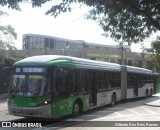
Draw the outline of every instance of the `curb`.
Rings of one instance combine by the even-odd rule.
[[[160,107],[160,105],[150,104],[145,103],[147,104],[144,105],[156,107]]]

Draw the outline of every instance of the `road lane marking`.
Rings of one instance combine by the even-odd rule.
[[[124,115],[118,112],[114,112],[118,117],[122,117]]]
[[[152,114],[157,114],[157,113],[150,110],[143,107],[141,107],[142,109]]]
[[[141,115],[141,114],[132,109],[126,109],[132,112],[133,114],[137,115]]]

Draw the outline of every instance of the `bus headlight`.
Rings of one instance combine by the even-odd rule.
[[[47,100],[43,101],[37,104],[37,106],[42,106],[50,104],[52,102],[50,100]]]

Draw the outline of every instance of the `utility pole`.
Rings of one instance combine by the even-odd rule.
[[[123,43],[121,41],[120,45],[120,49],[121,57],[121,65],[125,65],[125,53],[124,55],[125,51],[124,53]]]

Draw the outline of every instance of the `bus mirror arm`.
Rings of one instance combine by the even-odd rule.
[[[10,71],[14,68],[12,67],[4,67],[3,70],[3,71],[7,72],[5,71]]]

